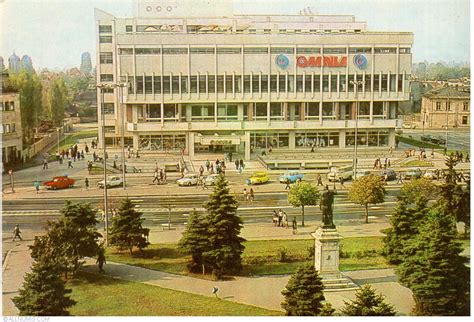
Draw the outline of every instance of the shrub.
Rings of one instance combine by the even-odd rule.
[[[286,247],[280,247],[277,251],[277,257],[279,262],[287,262],[289,261],[288,250]]]

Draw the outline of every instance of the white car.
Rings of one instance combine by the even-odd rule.
[[[184,177],[179,179],[176,181],[179,186],[190,186],[197,185],[199,180],[199,174],[189,173],[184,176]]]
[[[427,169],[423,175],[423,177],[429,179],[434,180],[438,179],[437,172],[435,169]]]
[[[207,186],[211,186],[215,185],[215,183],[219,175],[220,174],[213,174],[206,176],[204,180],[204,184]]]
[[[107,188],[118,187],[122,186],[123,185],[123,181],[121,177],[117,176],[108,176],[107,179]],[[104,180],[100,181],[97,184],[99,188],[104,188]]]
[[[327,175],[327,177],[330,182],[337,181],[337,182],[341,180],[341,177],[344,181],[352,178],[353,171],[353,167],[351,166],[343,166],[341,167],[332,167],[330,171]]]

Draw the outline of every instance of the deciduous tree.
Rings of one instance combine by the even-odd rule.
[[[304,226],[305,213],[304,211],[305,206],[317,205],[320,197],[318,189],[314,184],[307,182],[299,182],[294,185],[291,188],[288,195],[288,201],[292,206],[297,207],[301,207],[302,211],[302,226]]]
[[[384,203],[386,191],[384,187],[385,183],[383,181],[381,177],[372,174],[368,176],[361,177],[355,180],[352,185],[348,190],[348,195],[350,200],[355,203],[361,205],[365,207],[365,222],[368,223],[368,219],[369,215],[368,208],[369,204],[373,204]]]
[[[285,299],[281,304],[282,308],[286,311],[286,316],[325,316],[332,315],[334,311],[329,303],[325,303],[325,297],[323,293],[324,286],[320,277],[313,264],[307,264],[307,265],[300,267],[291,277],[282,293]]]
[[[348,302],[344,301],[345,307],[341,309],[343,315],[350,316],[394,316],[396,313],[392,305],[386,303],[382,294],[376,294],[370,285],[366,285],[359,289],[356,293],[356,298],[353,302]]]

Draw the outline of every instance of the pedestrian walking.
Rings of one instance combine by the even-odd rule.
[[[86,142],[85,147],[85,151],[87,155],[89,152],[89,148]]]
[[[402,174],[403,173],[399,172],[397,178],[397,184],[403,184],[403,179]]]
[[[469,155],[468,151],[467,153],[466,151],[465,162],[470,162]]]
[[[295,216],[292,222],[292,226],[293,232],[292,230],[293,235],[297,234],[297,223],[296,218]]]
[[[243,159],[240,159],[239,161],[239,165],[242,170],[245,168],[244,162]]]
[[[286,179],[285,185],[286,183],[285,188],[285,190],[287,190],[291,189],[290,184],[290,179]]]
[[[155,183],[155,180],[158,184],[159,183],[158,172],[156,169],[154,172],[154,177],[152,181],[152,183]]]
[[[250,201],[253,202],[255,197],[253,188],[250,188],[250,194],[249,192],[250,197]]]
[[[65,158],[61,155],[59,160],[59,164],[63,164],[63,159]]]
[[[283,214],[282,210],[280,208],[277,214],[278,218],[278,227],[281,227],[282,226]]]
[[[285,228],[289,228],[288,219],[287,213],[285,212],[283,212],[282,224]]]
[[[344,179],[341,175],[340,180],[341,188],[344,188]]]
[[[85,185],[87,191],[89,187],[89,181],[87,177],[85,179]]]
[[[46,169],[48,169],[48,163],[47,158],[44,158],[43,163],[43,170]]]
[[[71,168],[73,168],[72,161],[69,157],[68,162],[68,169]]]
[[[317,179],[317,186],[323,186],[322,178],[320,174],[318,174]]]
[[[208,160],[207,159],[205,164],[207,172],[209,172],[210,168],[210,161]]]
[[[13,240],[11,241],[15,241],[17,237],[22,241],[21,232],[18,224],[16,224],[13,231]]]
[[[89,175],[91,174],[92,166],[93,166],[91,161],[89,159],[88,164],[87,166]]]
[[[235,163],[235,167],[237,171],[239,168],[239,161],[237,158],[234,163]]]
[[[39,194],[40,187],[40,183],[39,181],[35,181],[34,183],[35,189],[37,194]]]
[[[204,167],[201,165],[199,169],[199,174],[202,178],[204,171]]]
[[[392,156],[393,152],[393,148],[391,145],[389,148],[389,155]]]
[[[97,264],[98,264],[100,274],[101,273],[105,273],[105,270],[103,268],[104,264],[106,264],[106,261],[105,252],[102,248],[99,252],[98,257],[96,263]]]
[[[276,211],[277,210],[273,210],[272,217],[272,222],[274,226],[277,226],[278,224],[278,215]]]
[[[218,293],[219,290],[215,285],[212,290],[212,294],[214,294],[216,298],[220,299],[219,298]]]
[[[244,188],[243,191],[243,196],[245,201],[248,201],[249,199],[249,197],[248,192],[246,188]]]
[[[164,173],[163,169],[160,169],[159,176],[160,177],[159,181],[163,183],[164,181]]]

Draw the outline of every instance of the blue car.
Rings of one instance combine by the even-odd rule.
[[[300,179],[303,180],[304,176],[305,175],[296,171],[291,171],[280,176],[279,178],[279,182],[282,183],[286,183],[288,180],[290,183],[294,183],[296,182]]]

